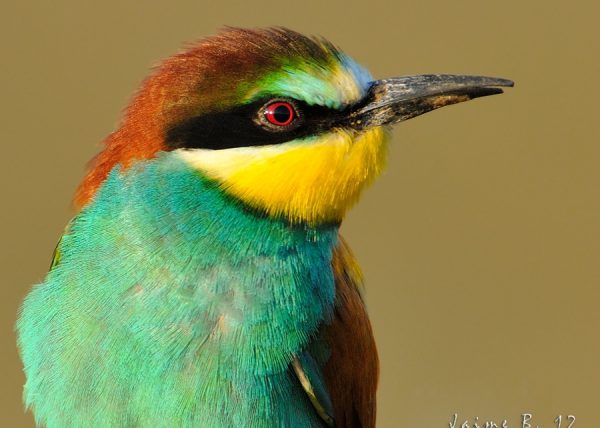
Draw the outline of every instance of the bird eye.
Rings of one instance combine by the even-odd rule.
[[[265,106],[263,112],[264,110],[264,116],[269,123],[274,125],[283,127],[291,124],[297,116],[296,110],[292,104],[288,102],[284,101],[276,101]]]

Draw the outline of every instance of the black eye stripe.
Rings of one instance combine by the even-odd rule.
[[[332,128],[344,117],[345,112],[320,106],[310,106],[303,102],[295,100],[289,100],[297,110],[298,116],[289,128],[273,130],[266,126],[258,119],[261,109],[272,100],[264,99],[223,112],[211,113],[204,115],[190,118],[168,129],[165,136],[168,149],[188,148],[223,149],[231,148],[279,144],[309,135],[317,134]]]

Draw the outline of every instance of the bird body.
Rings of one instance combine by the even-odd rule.
[[[50,272],[44,282],[35,286],[24,302],[18,323],[19,344],[27,378],[24,396],[39,425],[51,427],[176,427],[373,427],[375,423],[375,394],[378,372],[377,354],[362,295],[360,270],[339,233],[340,222],[366,186],[381,172],[386,160],[387,136],[385,125],[445,105],[494,92],[507,81],[478,81],[458,96],[443,85],[458,85],[456,76],[439,78],[442,93],[425,92],[418,102],[394,95],[405,81],[383,81],[377,86],[364,69],[325,40],[306,37],[285,29],[250,30],[230,29],[167,60],[144,84],[132,102],[119,129],[108,137],[104,151],[95,159],[76,196],[78,211],[59,243]]]
[[[69,418],[45,419],[50,426],[244,426],[245,421],[258,420],[257,427],[301,419],[317,424],[315,413],[289,367],[290,357],[301,353],[324,319],[331,319],[336,290],[331,265],[333,249],[337,242],[337,225],[319,228],[291,227],[285,223],[257,216],[225,197],[221,191],[201,176],[176,154],[168,153],[130,168],[123,174],[113,171],[93,202],[74,220],[60,245],[61,259],[42,286],[34,288],[22,318],[37,325],[24,324],[21,329],[36,333],[21,339],[42,352],[25,354],[25,364],[33,371],[53,370],[56,381],[48,382],[41,375],[29,389],[50,398],[35,405],[39,415],[64,415]],[[53,330],[59,325],[63,332]]]

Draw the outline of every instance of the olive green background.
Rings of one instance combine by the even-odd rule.
[[[24,413],[20,400],[23,376],[14,341],[13,327],[18,306],[31,285],[44,277],[56,241],[70,216],[69,201],[87,162],[99,149],[98,143],[115,127],[119,114],[149,67],[187,42],[214,33],[224,25],[249,26],[284,25],[305,33],[325,35],[370,69],[376,78],[432,72],[493,75],[515,79],[516,87],[505,94],[448,107],[396,126],[388,169],[349,216],[343,229],[365,271],[368,290],[368,303],[381,356],[379,427],[447,427],[453,414],[478,421],[507,419],[510,427],[520,426],[520,413],[531,412],[540,428],[553,427],[556,415],[576,415],[575,427],[600,427],[600,336],[600,179],[599,98],[600,54],[599,7],[592,1],[458,1],[330,2],[283,1],[236,3],[189,1],[171,2],[81,1],[3,3],[0,27],[0,59],[2,166],[0,339],[1,343],[0,426],[31,427],[34,419]]]

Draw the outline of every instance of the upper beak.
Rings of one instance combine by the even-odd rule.
[[[503,93],[502,87],[511,87],[515,84],[507,79],[481,76],[455,75],[418,75],[373,81],[367,94],[357,107],[349,114],[348,118],[352,127],[359,130],[376,126],[392,124],[409,119],[441,107],[469,100],[480,97]]]

